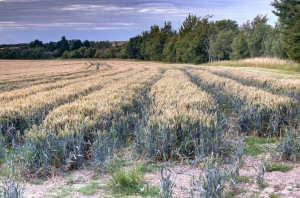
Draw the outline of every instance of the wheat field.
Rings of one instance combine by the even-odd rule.
[[[275,70],[262,70],[254,68],[221,67],[127,61],[112,61],[0,61],[0,122],[1,146],[13,147],[21,153],[23,168],[29,173],[49,170],[53,167],[69,170],[81,166],[87,162],[94,164],[101,164],[114,155],[115,151],[131,146],[138,155],[158,161],[200,160],[213,154],[226,158],[231,155],[236,155],[235,138],[252,136],[263,138],[282,138],[287,128],[298,128],[300,109],[300,80],[297,75],[292,78]],[[0,149],[0,160],[5,158]]]

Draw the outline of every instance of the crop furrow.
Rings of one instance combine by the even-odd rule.
[[[147,119],[145,123],[145,129],[141,131],[138,138],[141,152],[146,152],[148,156],[158,159],[175,159],[187,157],[203,157],[211,152],[219,153],[219,140],[223,138],[225,126],[222,117],[219,112],[218,105],[210,95],[204,91],[199,89],[196,85],[189,81],[188,77],[182,72],[178,70],[167,70],[162,79],[153,85],[149,94],[150,102],[151,100],[149,111],[145,113]]]
[[[137,69],[133,71],[137,73],[127,78],[123,78],[118,83],[114,83],[109,86],[77,100],[71,103],[60,106],[49,113],[43,123],[38,128],[34,127],[26,133],[26,137],[30,143],[30,145],[41,146],[45,143],[50,147],[47,153],[51,153],[48,157],[55,161],[47,161],[52,165],[56,163],[55,159],[59,160],[59,164],[65,164],[68,157],[74,151],[76,146],[85,148],[80,152],[86,153],[97,139],[102,142],[108,140],[110,144],[106,145],[108,150],[114,150],[113,139],[118,142],[117,148],[125,146],[127,140],[134,138],[133,132],[136,127],[143,104],[143,94],[147,93],[152,84],[162,75],[160,69],[149,69],[140,73]],[[58,158],[52,157],[53,153],[57,154],[60,150],[64,152]],[[105,149],[102,144],[98,149]],[[39,158],[44,158],[42,154]],[[98,156],[102,158],[105,156]]]
[[[114,82],[120,79],[130,77],[138,71],[130,71],[127,72],[101,78],[98,78],[80,82],[60,88],[31,95],[23,99],[19,99],[13,100],[5,104],[0,110],[0,124],[2,132],[6,133],[6,130],[12,127],[16,130],[20,130],[22,134],[25,129],[32,125],[41,123],[49,111],[65,103],[72,102],[80,97],[85,96]],[[140,71],[144,70],[142,67]]]
[[[24,98],[30,95],[35,94],[39,92],[47,91],[49,90],[61,88],[78,82],[91,80],[94,79],[102,77],[111,76],[124,72],[125,72],[132,69],[129,68],[125,68],[124,70],[114,70],[110,71],[87,76],[83,77],[78,77],[78,78],[56,81],[52,83],[48,83],[29,87],[0,93],[0,106],[5,104],[2,104],[7,102],[11,101],[9,100]]]
[[[232,69],[218,68],[205,68],[205,70],[207,70],[212,73],[217,75],[235,80],[244,85],[249,86],[255,86],[278,95],[283,95],[294,98],[298,101],[300,98],[300,81],[295,80],[281,79],[277,79],[260,75],[253,73],[246,72],[240,71],[236,71]]]
[[[203,70],[188,70],[189,74],[195,78],[203,87],[207,87],[207,89],[216,90],[218,94],[221,89],[233,103],[235,107],[235,110],[239,117],[239,124],[243,132],[250,132],[257,131],[261,135],[279,135],[279,133],[285,126],[296,124],[299,113],[299,106],[295,100],[287,97],[275,95],[255,87],[243,85],[233,80],[219,76]]]

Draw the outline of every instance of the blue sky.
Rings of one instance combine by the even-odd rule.
[[[214,15],[212,20],[227,19],[236,20],[240,25],[249,19],[251,20],[258,14],[268,15],[270,25],[274,24],[277,19],[272,13],[271,0],[172,0],[151,0],[63,0],[0,0],[0,44],[19,43],[28,42],[37,39],[47,42],[52,41],[57,41],[64,35],[69,39],[93,40],[97,41],[104,40],[116,41],[127,40],[131,37],[135,36],[145,30],[148,30],[151,25],[156,24],[161,25],[166,21],[171,21],[174,29],[178,29],[189,13],[199,16]]]

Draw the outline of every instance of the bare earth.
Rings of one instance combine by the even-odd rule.
[[[24,192],[24,196],[30,198],[55,197],[75,197],[73,198],[86,197],[94,198],[103,197],[113,197],[110,193],[109,189],[105,188],[110,178],[109,174],[101,174],[91,170],[84,169],[71,172],[66,176],[54,176],[41,184],[36,185],[28,183],[24,183],[25,188]],[[237,186],[238,195],[236,197],[240,198],[255,195],[259,197],[264,197],[268,198],[270,194],[280,195],[280,197],[288,197],[293,198],[300,197],[300,165],[295,163],[293,164],[293,169],[286,173],[278,172],[269,172],[265,173],[265,183],[269,186],[264,189],[260,189],[256,183],[255,180],[258,168],[261,162],[260,158],[246,157],[244,161],[245,161],[240,171],[240,175],[250,177],[250,183],[239,183]],[[192,178],[201,175],[201,169],[185,165],[178,164],[171,167],[172,173],[172,179],[175,183],[174,196],[180,198],[185,198],[189,197],[189,187],[191,186]],[[160,186],[160,171],[158,170],[152,173],[147,173],[145,176],[146,181],[152,186]],[[94,195],[85,196],[79,192],[81,188],[93,183],[97,183],[99,187]],[[70,178],[72,178],[72,183],[70,184]],[[98,176],[95,181],[94,176]],[[133,197],[140,197],[138,196],[130,196]]]

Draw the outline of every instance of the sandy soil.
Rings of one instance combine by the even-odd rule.
[[[91,170],[84,169],[82,170],[77,170],[69,173],[65,176],[54,176],[46,181],[37,184],[33,184],[32,182],[23,183],[25,197],[31,198],[54,197],[73,197],[71,198],[88,197],[92,198],[101,197],[113,197],[110,193],[106,186],[110,178],[109,174],[101,174]],[[280,197],[286,197],[295,198],[300,197],[300,164],[290,163],[293,167],[293,169],[285,173],[279,172],[265,172],[265,183],[269,186],[264,189],[260,189],[256,183],[256,177],[258,168],[261,162],[260,158],[246,157],[243,165],[240,170],[240,175],[248,177],[250,181],[247,183],[241,183],[237,184],[237,188],[236,197],[242,198],[243,197],[249,197],[255,195],[258,197],[269,197],[271,194],[276,195],[280,195]],[[193,177],[198,177],[202,174],[200,169],[198,167],[194,167],[179,164],[171,166],[171,180],[175,183],[174,192],[174,197],[183,198],[189,197],[189,189],[192,185],[191,184]],[[160,186],[160,170],[145,174],[145,179],[148,184],[152,186]],[[93,183],[97,183],[99,187],[94,195],[85,196],[78,190]],[[135,198],[139,196],[131,196]]]

